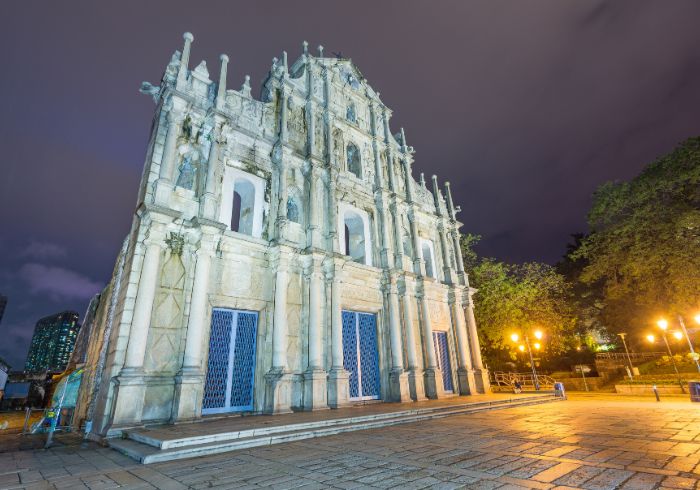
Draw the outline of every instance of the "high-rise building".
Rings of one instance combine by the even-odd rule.
[[[0,293],[0,324],[1,322],[6,308],[8,297],[1,294]]]
[[[65,311],[40,319],[36,324],[25,366],[25,371],[35,372],[42,371],[54,371],[59,372],[64,370],[70,358],[80,326],[78,322],[79,314],[73,311]]]

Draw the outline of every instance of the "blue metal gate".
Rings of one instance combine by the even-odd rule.
[[[203,414],[243,411],[253,410],[253,392],[257,323],[258,314],[254,312],[220,309],[214,309],[212,315],[209,352],[202,410]]]
[[[377,342],[376,315],[349,311],[342,311],[343,340],[343,358],[344,368],[350,373],[349,386],[351,399],[378,399],[380,395],[380,378]]]
[[[436,352],[436,357],[438,361],[438,366],[442,373],[444,392],[453,392],[454,390],[452,378],[452,372],[448,346],[447,333],[445,332],[433,332],[434,343]]]

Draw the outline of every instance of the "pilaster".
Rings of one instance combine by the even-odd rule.
[[[305,259],[305,274],[309,283],[308,346],[308,366],[303,375],[304,391],[303,405],[305,410],[328,409],[327,386],[327,376],[323,366],[323,345],[322,340],[323,324],[322,305],[323,301],[322,292],[323,279],[322,274],[322,267],[323,255],[307,255]]]
[[[326,281],[326,290],[331,289],[331,368],[328,374],[327,396],[328,404],[332,409],[350,405],[349,384],[349,373],[344,369],[343,362],[342,327],[341,304],[341,296],[342,284],[341,277],[343,260],[327,257],[324,263],[324,269]]]

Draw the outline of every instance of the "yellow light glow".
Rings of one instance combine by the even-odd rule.
[[[577,351],[581,351],[581,347],[579,346],[577,346],[576,349]]]
[[[540,343],[534,343],[534,346],[536,350],[539,350],[541,347]]]
[[[661,319],[657,321],[657,325],[663,330],[666,330],[668,327],[668,323],[665,319]]]
[[[646,336],[647,340],[652,343],[656,340],[655,339],[654,335],[650,335],[652,334]]]
[[[673,334],[676,339],[680,340],[684,337],[683,336],[682,332],[678,331],[677,331],[673,333]]]
[[[519,350],[522,352],[526,351],[525,350],[525,346],[523,345],[519,345]]]
[[[542,339],[543,335],[544,334],[540,331],[538,330],[534,332],[534,336],[539,340],[540,339]]]
[[[700,324],[700,314],[699,314],[695,316],[694,319],[696,322],[696,323]]]
[[[512,333],[510,337],[513,342],[517,342],[519,339],[519,335],[516,333]]]

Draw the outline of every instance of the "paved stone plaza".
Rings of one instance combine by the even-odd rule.
[[[684,400],[662,402],[606,396],[577,396],[566,402],[514,408],[452,417],[433,421],[328,437],[187,460],[143,466],[111,450],[90,443],[82,446],[74,437],[59,439],[64,444],[46,452],[39,450],[15,450],[16,438],[0,439],[5,452],[0,453],[0,488],[172,488],[449,488],[498,489],[519,488],[580,488],[596,490],[609,489],[700,488],[700,408]]]

